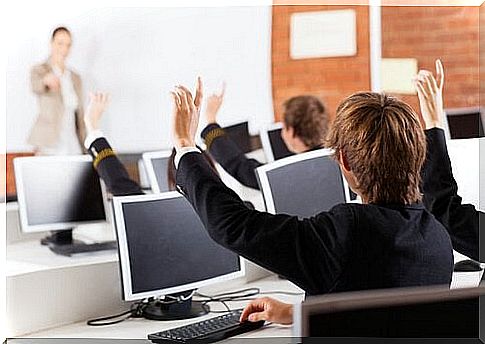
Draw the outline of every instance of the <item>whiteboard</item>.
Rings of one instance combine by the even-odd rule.
[[[220,111],[220,123],[225,126],[249,119],[250,131],[254,134],[274,120],[271,92],[271,6],[254,6],[250,7],[120,8],[100,8],[82,12],[78,15],[48,22],[32,15],[27,30],[21,30],[15,38],[9,42],[7,64],[7,152],[31,150],[26,140],[37,113],[36,98],[30,90],[30,67],[47,59],[49,51],[49,37],[51,29],[60,24],[69,27],[73,35],[73,45],[68,63],[82,77],[86,103],[88,90],[108,91],[112,97],[111,104],[104,117],[101,128],[118,152],[135,152],[170,148],[170,128],[171,106],[169,91],[177,84],[187,85],[193,89],[197,75],[202,76],[205,86],[205,95],[217,90],[223,80],[227,85],[225,101]]]
[[[354,9],[346,9],[344,10],[339,10],[295,13],[291,15],[290,42],[290,55],[293,59],[316,58],[344,56],[354,56],[357,52],[356,27],[356,14]]]

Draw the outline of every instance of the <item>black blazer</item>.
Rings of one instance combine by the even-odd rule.
[[[428,147],[427,152],[427,157],[422,172],[422,190],[424,194],[424,203],[426,207],[445,227],[449,233],[455,250],[475,260],[479,260],[479,230],[485,226],[485,213],[476,210],[474,206],[469,204],[462,204],[462,198],[457,194],[458,188],[452,173],[451,163],[447,151],[445,135],[442,129],[434,128],[426,131],[427,143]]]
[[[199,153],[187,153],[181,158],[177,172],[177,185],[191,203],[203,222],[210,236],[221,245],[290,280],[310,294],[318,294],[331,292],[438,284],[450,284],[452,275],[453,255],[449,236],[441,224],[420,204],[406,206],[345,204],[337,205],[328,212],[323,212],[311,218],[300,220],[295,216],[275,215],[248,209],[234,192],[223,184]]]
[[[88,150],[89,153],[93,158],[96,164],[95,168],[99,176],[104,182],[108,191],[114,196],[138,195],[143,194],[143,192],[139,184],[132,180],[129,176],[123,164],[119,160],[105,138],[97,138],[90,146]],[[106,157],[96,160],[96,159],[100,154]]]
[[[234,141],[226,135],[221,127],[217,124],[210,124],[202,131],[201,135],[207,145],[207,149],[212,157],[216,161],[233,177],[242,184],[251,188],[259,189],[259,185],[256,176],[255,169],[263,165],[263,164],[256,160],[247,158]]]
[[[202,131],[201,135],[206,143],[207,149],[215,161],[216,161],[233,177],[242,184],[251,188],[256,189],[260,188],[256,175],[256,169],[264,164],[254,159],[247,158],[234,141],[230,137],[225,134],[223,129],[217,124],[210,124]],[[321,145],[310,148],[310,151],[322,148],[324,147]]]

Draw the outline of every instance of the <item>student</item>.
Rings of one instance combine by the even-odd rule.
[[[425,137],[416,114],[406,103],[385,95],[367,92],[354,94],[343,101],[338,109],[330,135],[329,146],[335,150],[335,155],[351,188],[362,197],[364,204],[340,204],[313,217],[300,220],[296,217],[282,214],[276,215],[247,209],[237,195],[223,184],[213,172],[195,147],[194,141],[200,108],[202,86],[199,78],[195,100],[187,89],[179,85],[172,94],[174,103],[173,137],[177,153],[175,157],[177,185],[194,207],[211,237],[221,245],[290,280],[311,295],[344,291],[439,284],[450,285],[453,265],[452,247],[449,236],[443,226],[423,207],[419,188],[420,172],[426,153]]]
[[[422,190],[424,194],[423,203],[447,229],[450,235],[454,249],[476,260],[479,256],[479,223],[485,223],[485,216],[483,212],[478,211],[471,205],[461,204],[461,198],[457,193],[457,186],[452,173],[451,165],[447,150],[445,137],[443,129],[444,113],[442,92],[444,84],[444,71],[441,61],[437,59],[436,63],[437,81],[429,70],[420,70],[415,81],[422,116],[421,121],[427,140],[427,156],[422,171]],[[282,324],[292,324],[292,305],[269,298],[261,298],[252,301],[245,309],[241,317],[241,321],[247,320],[252,321],[266,320]]]
[[[105,93],[96,93],[90,95],[90,102],[84,120],[87,132],[87,136],[84,144],[89,153],[93,158],[93,164],[99,176],[105,183],[108,191],[115,196],[138,195],[144,194],[142,189],[139,184],[130,178],[126,169],[120,161],[105,137],[99,129],[99,122],[109,102],[109,96]],[[175,152],[174,150],[168,164],[167,170],[168,184],[171,191],[175,191],[175,171],[173,163],[173,159]],[[204,157],[210,165],[215,170],[215,165],[207,154],[203,153]]]
[[[458,188],[452,172],[450,159],[447,152],[445,136],[443,131],[445,114],[443,104],[444,71],[441,61],[437,59],[436,63],[437,81],[430,71],[424,70],[420,71],[415,81],[420,102],[420,107],[429,149],[427,153],[427,158],[422,171],[422,190],[424,194],[423,202],[427,208],[445,227],[449,233],[455,250],[475,260],[479,260],[479,231],[480,223],[485,224],[485,213],[476,210],[474,206],[469,204],[462,204],[462,200],[458,193]]]
[[[321,148],[328,128],[328,120],[326,111],[324,106],[317,97],[307,95],[294,97],[284,103],[284,124],[281,135],[289,150],[295,153],[300,153]],[[224,131],[217,123],[217,114],[223,100],[225,89],[225,84],[220,94],[214,94],[208,97],[205,112],[205,116],[208,124],[203,130],[201,135],[206,144],[206,148],[214,159],[231,175],[242,184],[255,189],[259,189],[255,169],[263,164],[254,159],[248,159],[235,143],[226,135]]]

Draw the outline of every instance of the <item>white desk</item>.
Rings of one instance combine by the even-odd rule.
[[[220,314],[211,314],[204,317],[180,321],[162,322],[143,319],[130,319],[118,324],[100,327],[91,327],[86,325],[85,321],[78,322],[33,333],[27,335],[27,337],[38,338],[106,338],[145,339],[147,334],[184,325],[193,322],[203,320]],[[301,292],[303,291],[288,281],[280,279],[275,276],[271,276],[260,280],[249,283],[245,283],[241,280],[216,286],[201,289],[201,293],[212,294],[227,291],[250,287],[256,287],[260,288],[262,292],[271,291],[278,291]],[[291,326],[284,326],[273,324],[265,327],[259,330],[242,335],[242,337],[256,338],[257,337],[289,337],[293,334]],[[452,288],[477,286],[482,276],[482,272],[463,272],[461,273],[454,273],[453,277]],[[303,294],[298,296],[293,296],[278,294],[260,296],[272,296],[282,301],[292,303],[303,301]],[[230,307],[235,308],[243,308],[247,303],[247,301],[229,302]],[[224,310],[223,306],[217,303],[211,304],[213,310]],[[455,252],[455,262],[467,258]],[[117,312],[110,312],[106,311],[105,315],[115,314]],[[127,306],[125,303],[125,310]]]
[[[87,326],[85,321],[30,334],[28,337],[39,338],[103,338],[146,339],[147,334],[172,328],[203,320],[220,315],[212,313],[208,315],[194,319],[174,321],[154,321],[143,319],[130,319],[118,324],[100,327],[95,327]],[[273,296],[283,301],[291,303],[301,302],[304,298],[303,291],[290,282],[280,279],[274,275],[248,284],[234,286],[228,290],[223,291],[235,290],[243,288],[256,287],[260,288],[262,292],[273,291],[285,291],[295,293],[302,293],[298,296],[293,296],[278,294],[260,296]],[[243,335],[241,336],[251,338],[262,337],[287,337],[291,336],[291,326],[272,325],[268,325],[261,329]],[[248,301],[229,302],[229,307],[236,308],[241,308],[245,306]],[[214,288],[205,288],[201,289],[201,293],[206,293],[211,294],[222,291],[219,285],[219,290]],[[210,307],[215,310],[222,310],[225,308],[221,304],[213,303]]]

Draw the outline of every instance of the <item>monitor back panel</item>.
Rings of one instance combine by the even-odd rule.
[[[248,122],[241,123],[225,127],[224,128],[225,133],[236,143],[243,153],[247,153],[251,151],[250,136],[248,126]]]
[[[168,180],[168,168],[169,158],[167,157],[160,157],[158,158],[153,158],[151,159],[155,176],[160,192],[165,192],[169,191]],[[153,190],[153,186],[152,184],[152,188]]]
[[[183,197],[132,203],[126,203],[122,205],[131,277],[132,293],[136,294],[174,287],[212,278],[222,275],[229,274],[240,270],[240,261],[237,255],[217,244],[210,238],[201,221],[187,200]]]
[[[315,314],[309,317],[309,337],[332,337],[409,338],[477,338],[479,334],[479,297],[473,297],[468,299],[439,302],[434,302],[412,305],[390,306],[382,306],[373,308],[348,311],[342,311],[323,314]]]
[[[457,139],[476,138],[485,136],[484,129],[484,125],[481,114],[479,110],[473,112],[469,112],[448,114],[447,118],[450,135],[451,139]]]
[[[345,186],[340,169],[336,162],[330,156],[325,156],[301,161],[268,171],[267,174],[276,213],[284,213],[292,215],[296,215],[302,218],[312,216],[324,211],[328,211],[335,205],[346,202]]]

